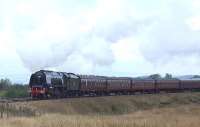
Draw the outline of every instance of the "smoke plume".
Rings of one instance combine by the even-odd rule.
[[[25,66],[31,70],[34,71],[41,69],[56,67],[65,65],[65,69],[70,70],[73,68],[77,68],[72,71],[80,70],[86,68],[90,68],[89,70],[97,66],[108,66],[112,64],[115,59],[111,47],[112,44],[117,42],[120,40],[129,36],[133,36],[139,31],[141,27],[148,24],[148,19],[136,19],[127,11],[131,10],[131,6],[127,7],[128,4],[121,1],[113,1],[113,5],[107,5],[107,1],[98,1],[93,5],[95,6],[88,9],[83,8],[83,10],[79,10],[80,8],[75,9],[74,13],[70,13],[65,11],[59,11],[51,7],[47,8],[46,12],[37,12],[36,8],[32,2],[30,11],[31,15],[27,15],[19,12],[18,17],[17,15],[16,30],[17,36],[19,37],[17,51]],[[76,65],[76,67],[70,67],[72,66],[68,64]],[[37,8],[39,10],[43,10],[43,5],[42,8]]]

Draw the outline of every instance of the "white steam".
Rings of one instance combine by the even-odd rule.
[[[31,14],[27,15],[23,13],[19,12],[19,15],[15,18],[19,21],[15,24],[16,28],[17,36],[21,39],[17,40],[19,43],[17,50],[22,60],[26,67],[33,71],[41,69],[49,68],[53,67],[66,65],[66,70],[72,70],[69,64],[81,66],[72,71],[79,70],[83,68],[90,68],[91,72],[95,66],[107,66],[111,65],[114,61],[113,53],[111,47],[112,43],[115,43],[124,38],[130,36],[134,36],[143,26],[148,25],[149,19],[134,19],[133,15],[126,12],[130,11],[132,6],[127,7],[128,4],[118,0],[116,1],[111,1],[112,5],[108,5],[106,1],[98,1],[92,8],[80,10],[78,9],[74,12],[68,13],[70,12],[53,10],[54,8],[47,9],[45,13],[41,12],[38,13],[36,9],[41,10],[44,8],[36,8],[33,3],[29,10]],[[20,9],[24,6],[20,5]]]
[[[168,72],[168,71],[185,73],[191,70],[198,72],[195,68],[199,67],[200,49],[200,2],[197,0],[169,0],[165,1],[155,0],[150,1],[140,0],[98,0],[93,3],[75,4],[68,2],[63,3],[63,7],[57,6],[56,2],[51,3],[46,1],[40,2],[36,0],[36,1],[24,3],[22,4],[18,3],[16,9],[16,14],[14,17],[14,26],[17,39],[17,51],[25,66],[33,71],[41,69],[52,68],[69,70],[75,72],[93,72],[95,68],[101,68],[105,67],[109,70],[111,65],[122,63],[120,67],[127,66],[127,72],[133,72],[137,70],[138,73],[148,70],[152,73],[161,71]],[[116,52],[126,52],[126,49],[112,49],[113,44],[116,44],[126,42],[127,38],[138,41],[124,43],[128,45],[122,47],[129,47],[129,49],[136,49],[136,55],[116,55]],[[129,57],[121,60],[119,57]],[[123,64],[123,60],[125,60],[126,65]],[[183,68],[187,65],[189,69]],[[134,51],[130,51],[130,53],[134,53]],[[149,65],[146,67],[146,62]],[[137,47],[130,47],[137,45]]]

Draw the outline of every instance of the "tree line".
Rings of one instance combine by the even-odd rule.
[[[149,78],[154,79],[174,79],[172,75],[173,74],[166,73],[164,77],[163,77],[159,74],[153,74],[149,76]]]
[[[0,79],[0,97],[27,97],[28,95],[28,85],[20,84],[16,84],[11,82],[9,79],[5,78],[6,79]]]

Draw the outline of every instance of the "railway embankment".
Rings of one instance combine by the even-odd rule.
[[[27,110],[38,112],[34,114],[56,113],[62,114],[66,114],[70,115],[71,114],[90,115],[94,114],[113,115],[119,115],[123,114],[132,113],[138,111],[153,109],[169,107],[175,107],[183,105],[200,104],[200,93],[198,92],[189,92],[185,93],[172,93],[152,94],[124,96],[116,96],[94,97],[72,98],[61,99],[55,100],[46,100],[15,102],[10,102],[6,105],[13,105],[10,107],[15,107],[15,110],[19,109],[23,111]],[[21,108],[16,108],[16,107],[20,107]],[[25,110],[22,109],[24,108]]]
[[[30,101],[0,102],[0,122],[2,127],[22,127],[28,126],[32,127],[39,126],[50,127],[55,126],[59,126],[80,127],[80,126],[87,127],[94,127],[92,126],[101,127],[101,126],[108,127],[120,126],[127,127],[156,127],[160,126],[181,127],[189,127],[187,126],[199,127],[200,111],[199,105],[200,103],[200,93],[196,92],[197,93],[171,93],[138,95],[126,96],[119,96],[97,97],[70,98],[66,99],[50,100]]]

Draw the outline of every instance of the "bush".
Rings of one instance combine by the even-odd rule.
[[[7,79],[0,79],[0,97],[25,97],[29,96],[28,93],[28,87],[27,85],[19,84],[12,84],[12,83],[9,79],[5,78]]]
[[[27,87],[28,86],[22,85],[13,85],[11,86],[10,86],[6,92],[5,97],[27,97],[28,96]]]

